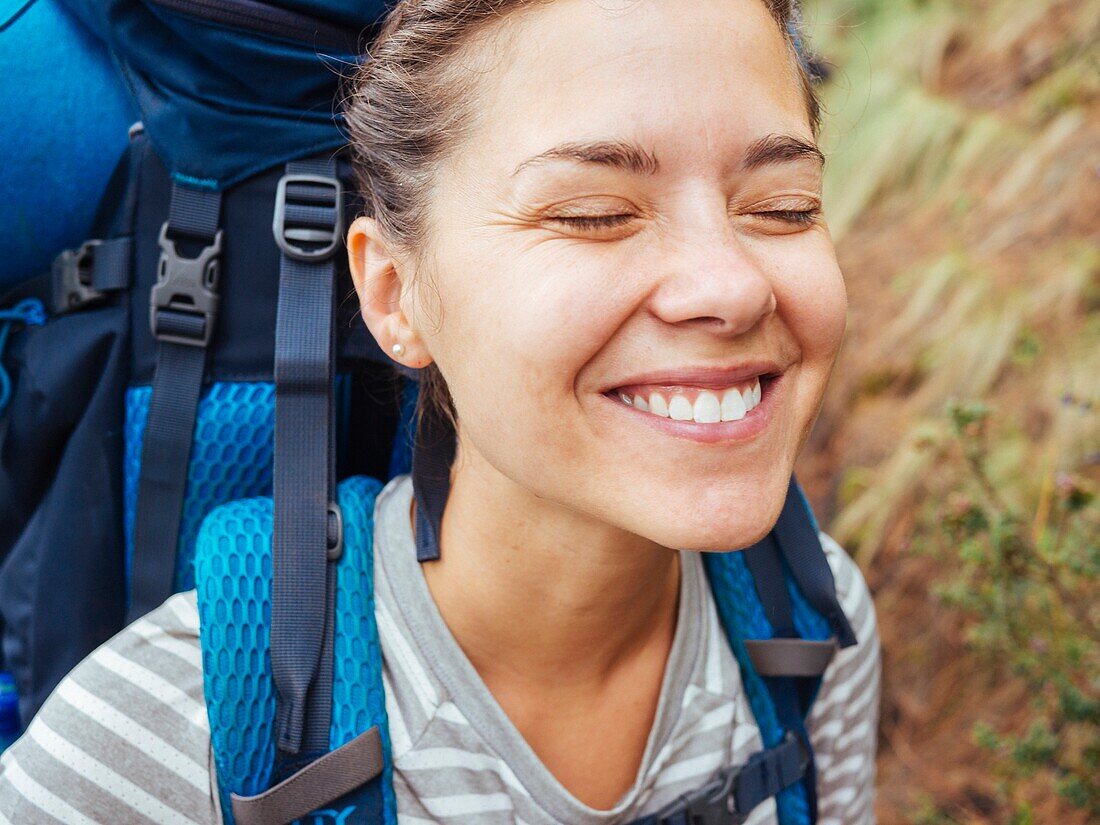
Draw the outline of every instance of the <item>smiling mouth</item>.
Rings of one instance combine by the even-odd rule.
[[[762,397],[776,376],[765,374],[725,387],[696,387],[688,385],[629,385],[616,388],[606,393],[607,397],[647,414],[668,419],[707,425],[742,420],[759,406]]]

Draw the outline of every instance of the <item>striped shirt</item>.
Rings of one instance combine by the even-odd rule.
[[[725,641],[698,554],[683,552],[679,614],[656,714],[635,783],[611,810],[596,810],[578,801],[544,766],[491,695],[447,629],[431,597],[416,559],[409,513],[412,490],[409,476],[398,476],[381,492],[375,510],[376,613],[384,662],[383,676],[394,759],[394,779],[400,825],[494,823],[611,825],[654,812],[679,795],[698,788],[720,767],[744,762],[762,745],[735,661]],[[178,594],[96,650],[59,685],[19,741],[0,757],[0,823],[132,823],[144,825],[215,825],[221,817],[203,688],[195,592]],[[873,606],[859,570],[835,542],[821,534],[840,599],[860,643],[839,652],[827,670],[808,723],[818,771],[819,825],[861,825],[874,822],[872,808],[880,659]],[[751,813],[750,825],[776,823],[774,800],[768,800]]]

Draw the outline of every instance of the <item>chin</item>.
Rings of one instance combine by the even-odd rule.
[[[661,543],[672,548],[701,552],[727,552],[741,550],[751,546],[766,536],[774,524],[774,520],[762,523],[754,519],[752,524],[739,524],[729,529],[717,530],[705,527],[685,533],[682,527],[670,531],[671,541]]]
[[[653,541],[670,548],[706,552],[725,552],[747,548],[764,538],[772,529],[781,512],[786,490],[783,488],[765,497],[755,496],[753,505],[749,508],[737,506],[732,500],[724,505],[701,508],[697,504],[681,508],[665,505],[650,509],[642,532]]]
[[[746,548],[761,540],[771,531],[779,517],[786,499],[791,473],[788,462],[778,460],[762,472],[731,475],[684,488],[672,499],[666,494],[654,501],[646,510],[651,522],[658,521],[660,525],[653,525],[668,541],[657,540],[665,546],[688,550],[721,552]]]

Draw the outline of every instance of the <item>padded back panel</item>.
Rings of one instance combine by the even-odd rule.
[[[228,793],[253,795],[269,787],[275,754],[274,733],[275,697],[269,646],[270,616],[272,499],[257,498],[216,507],[203,522],[198,537],[195,561],[206,701],[226,823],[231,821]],[[382,789],[385,825],[396,822],[385,698],[381,679],[382,661],[374,615],[373,546],[373,515],[376,496],[383,485],[375,479],[354,476],[339,484],[338,498],[345,520],[344,553],[337,567],[331,747],[339,747],[374,724],[381,727],[385,760]]]
[[[386,825],[396,822],[396,803],[392,781],[391,748],[382,679],[382,656],[374,610],[374,579],[373,572],[374,510],[376,498],[383,485],[376,479],[359,476],[347,479],[339,485],[338,498],[342,510],[345,528],[344,554],[337,567],[332,710],[330,748],[336,749],[373,725],[380,726],[385,762],[381,784]]]
[[[234,502],[214,509],[201,527],[195,564],[205,689],[213,745],[222,792],[223,811],[229,811],[228,790],[247,796],[268,788],[275,751],[273,727],[275,700],[269,649],[271,560],[272,502],[268,497]]]
[[[274,423],[274,385],[269,382],[215,382],[206,389],[199,403],[177,551],[175,585],[177,591],[194,588],[193,562],[196,537],[202,520],[214,507],[233,500],[271,494],[272,485],[272,458]],[[129,587],[135,517],[143,438],[151,396],[151,386],[138,386],[128,389],[126,400],[124,485],[127,592]]]

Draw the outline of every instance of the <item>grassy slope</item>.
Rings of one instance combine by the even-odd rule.
[[[879,822],[1008,822],[996,799],[990,756],[971,742],[970,727],[981,718],[1007,728],[1028,699],[1021,686],[985,673],[963,643],[964,620],[929,596],[929,584],[949,574],[942,563],[912,550],[941,514],[933,483],[938,471],[934,455],[915,447],[923,435],[943,428],[943,403],[950,398],[987,400],[997,413],[998,441],[990,462],[1001,492],[1029,512],[1041,511],[1057,471],[1069,469],[1100,479],[1100,40],[1100,0],[924,0],[806,0],[806,17],[815,47],[835,68],[823,91],[827,125],[821,142],[828,156],[825,208],[848,284],[850,311],[846,345],[799,473],[834,535],[858,558],[876,595],[887,660],[879,774]],[[1049,789],[1050,777],[1037,776],[1027,792],[1039,823],[1085,822]]]

